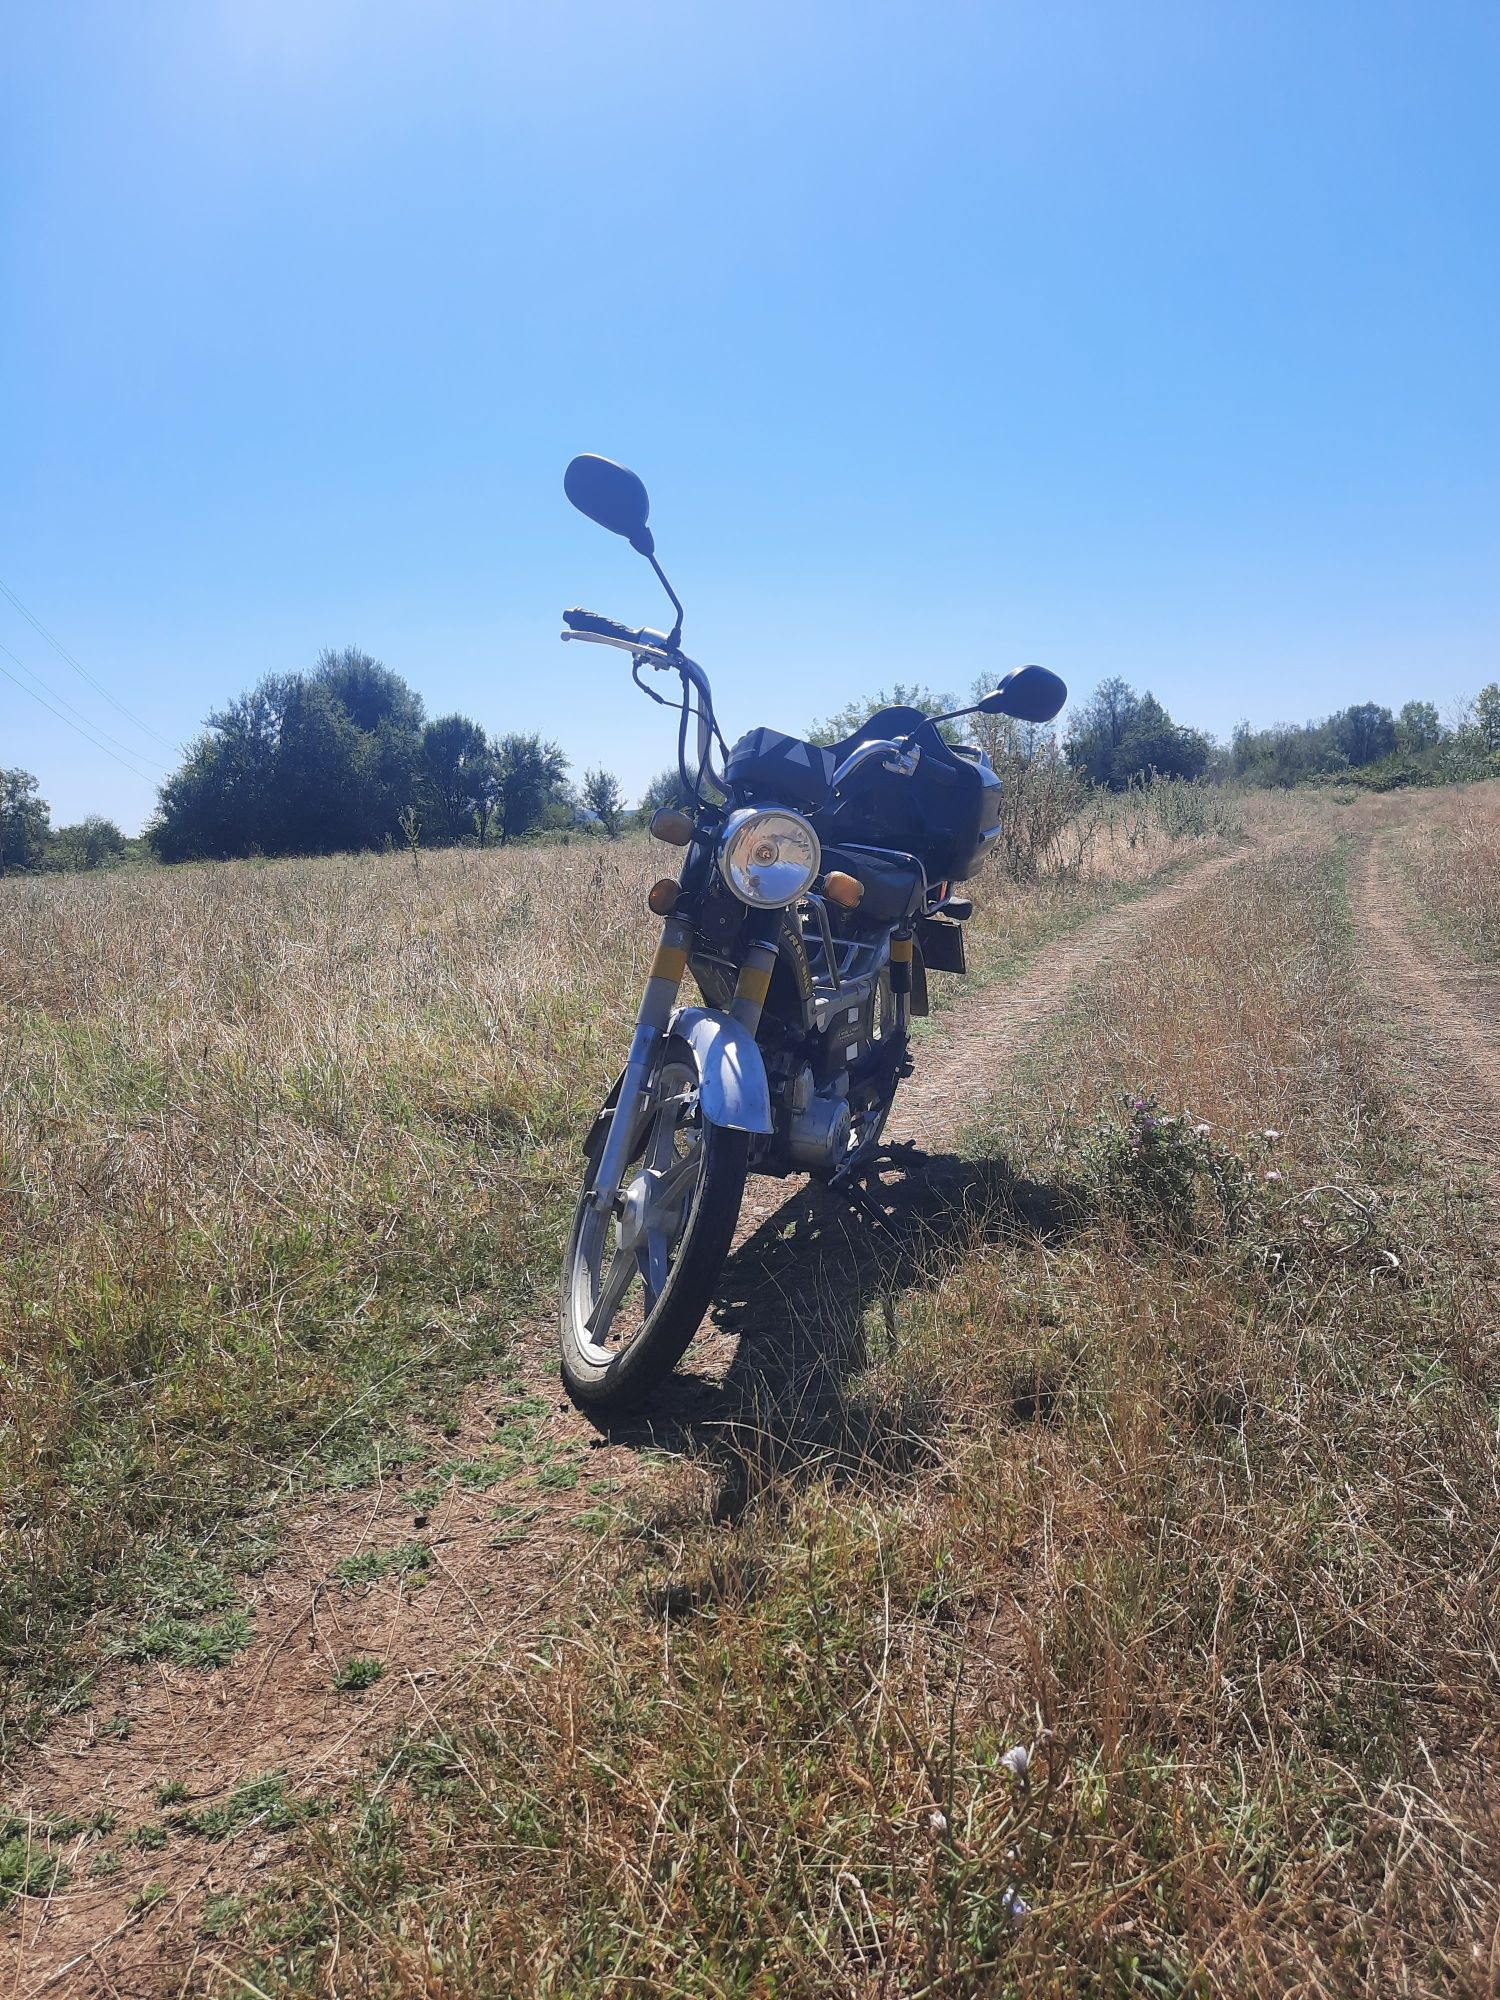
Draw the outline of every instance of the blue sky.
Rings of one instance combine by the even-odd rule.
[[[137,827],[174,752],[217,701],[330,645],[361,644],[413,681],[430,708],[557,736],[578,768],[604,761],[635,790],[670,759],[667,720],[633,691],[621,656],[557,644],[558,610],[574,602],[652,623],[664,604],[646,567],[563,502],[562,466],[580,448],[620,457],[648,479],[660,554],[689,609],[684,642],[712,673],[726,727],[800,726],[896,676],[954,689],[1036,658],[1083,691],[1118,671],[1201,727],[1305,716],[1360,698],[1455,700],[1500,673],[1500,10],[1492,4],[1160,4],[793,4],[481,5],[478,0],[206,0],[72,5],[14,9],[0,89],[0,578],[118,704],[121,715],[0,597],[0,665],[115,739],[112,758],[0,677],[0,763],[35,770],[59,821],[99,809]]]

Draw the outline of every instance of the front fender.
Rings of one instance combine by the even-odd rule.
[[[673,1018],[668,1032],[687,1042],[693,1053],[699,1074],[699,1101],[704,1118],[718,1126],[757,1134],[770,1134],[772,1129],[769,1086],[761,1054],[753,1034],[730,1015],[701,1007],[680,1008]]]

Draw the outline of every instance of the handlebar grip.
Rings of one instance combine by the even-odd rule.
[[[579,608],[564,610],[562,615],[567,627],[576,632],[589,632],[601,636],[636,643],[640,638],[639,632],[603,615]]]

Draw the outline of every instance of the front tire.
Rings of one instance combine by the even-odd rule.
[[[600,1146],[593,1146],[564,1256],[560,1306],[560,1361],[564,1384],[577,1404],[596,1414],[617,1414],[636,1406],[670,1374],[698,1330],[731,1246],[747,1173],[749,1135],[706,1122],[699,1108],[696,1067],[684,1043],[668,1042],[650,1086],[621,1187],[602,1209],[592,1201]]]

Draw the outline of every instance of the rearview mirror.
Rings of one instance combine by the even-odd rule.
[[[1054,719],[1067,701],[1067,687],[1060,677],[1039,665],[1027,665],[1015,669],[1006,675],[998,687],[978,703],[978,712],[988,715],[1004,715],[1029,723],[1045,723]]]
[[[626,538],[637,552],[648,558],[654,556],[654,539],[648,526],[649,496],[642,480],[628,468],[595,454],[576,455],[566,469],[564,483],[566,498],[583,514],[605,528]]]

